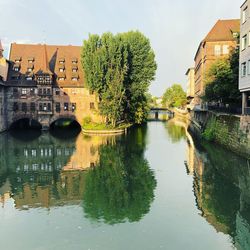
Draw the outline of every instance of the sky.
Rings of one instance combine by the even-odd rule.
[[[138,30],[145,34],[150,40],[153,49],[156,55],[156,59],[158,67],[155,80],[150,87],[150,92],[155,96],[161,96],[168,87],[175,83],[179,83],[186,89],[186,78],[185,73],[188,68],[194,65],[193,59],[200,42],[213,26],[218,19],[234,19],[240,17],[240,7],[244,0],[132,0],[128,0],[124,1],[118,0],[0,0],[0,38],[5,49],[5,56],[8,57],[10,42],[25,43],[41,43],[63,45],[82,45],[82,41],[88,38],[88,34],[101,34],[108,31],[114,33],[125,32],[131,30]]]

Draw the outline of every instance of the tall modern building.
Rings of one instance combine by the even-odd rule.
[[[200,97],[204,94],[205,86],[205,81],[206,75],[210,67],[216,60],[224,57],[229,55],[231,49],[235,48],[238,44],[238,39],[240,27],[240,20],[236,19],[231,20],[218,20],[214,26],[200,43],[198,48],[194,59],[195,63],[195,90],[194,88],[196,102],[200,104]]]
[[[241,24],[240,31],[241,29],[240,38],[240,59],[239,86],[239,90],[241,91],[242,95],[242,114],[250,114],[250,98],[249,100],[250,92],[250,14],[249,10],[250,6],[250,0],[246,0],[241,7]]]

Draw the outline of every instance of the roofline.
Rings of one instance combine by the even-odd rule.
[[[240,7],[240,8],[244,7],[242,6],[245,5],[245,3],[249,0],[245,0],[244,2]]]
[[[13,45],[11,44],[16,45],[21,45],[36,46],[45,46],[43,45],[47,46],[60,47],[82,47],[82,45],[74,45],[70,44],[66,45],[50,44],[44,43],[18,43],[14,42],[10,44]]]
[[[197,56],[201,46],[202,46],[203,42],[205,45],[206,41],[204,40],[202,40],[199,45],[194,58],[194,62],[196,60]]]
[[[185,75],[189,75],[187,74],[191,71],[189,70],[194,70],[196,68],[193,67],[189,67],[191,68],[187,68],[189,69],[187,70]]]

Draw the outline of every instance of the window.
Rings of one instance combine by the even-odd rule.
[[[26,88],[22,88],[21,93],[21,94],[25,96],[27,93],[27,89]]]
[[[33,95],[35,94],[35,89],[33,88],[30,89],[30,94]]]
[[[248,7],[247,7],[243,10],[242,15],[242,23],[245,23],[247,18],[247,13]]]
[[[244,35],[242,38],[242,50],[246,49],[247,43],[247,35]]]
[[[68,111],[68,110],[69,106],[68,108],[68,103],[64,103],[64,111]]]
[[[64,72],[64,68],[60,68],[59,71],[60,72]]]
[[[19,107],[18,108],[18,104],[19,103],[15,102],[13,104],[13,111],[18,111]]]
[[[14,96],[18,95],[18,89],[17,88],[13,88],[13,95],[16,95]]]
[[[221,46],[219,45],[215,45],[214,50],[214,55],[216,56],[220,56],[221,54]]]
[[[35,105],[34,101],[33,103],[32,101],[30,104],[30,111],[34,112],[36,108]]]
[[[223,55],[225,55],[229,54],[229,45],[223,45]]]
[[[247,71],[248,71],[248,75],[250,75],[250,60],[248,60]]]
[[[91,102],[90,105],[90,109],[95,109],[95,106],[93,102]]]
[[[28,68],[27,70],[28,72],[32,72],[33,69],[32,68]]]
[[[241,76],[244,77],[246,76],[246,62],[245,62],[241,64]]]
[[[51,111],[51,103],[48,103],[47,105],[48,111]]]
[[[43,109],[42,103],[39,103],[39,111],[42,111]]]
[[[60,103],[57,102],[55,108],[56,108],[56,112],[59,113],[60,113]]]
[[[64,81],[66,79],[63,77],[59,77],[58,80],[60,81]]]
[[[72,103],[72,111],[73,113],[76,109],[76,103]]]
[[[38,94],[41,95],[42,95],[42,89],[40,87],[38,90]]]
[[[46,89],[44,87],[43,91],[43,95],[46,95]]]
[[[18,72],[19,71],[19,67],[16,67],[15,65],[14,70],[14,71]]]
[[[55,93],[56,95],[60,95],[60,90],[56,90]]]
[[[79,79],[76,77],[72,77],[72,81],[77,81]]]
[[[49,87],[47,90],[47,95],[51,95],[51,91]]]
[[[43,111],[47,111],[47,104],[45,103],[43,103]]]
[[[78,69],[74,68],[73,67],[72,72],[77,72],[77,70]]]
[[[60,64],[64,64],[65,60],[64,58],[60,58],[59,61]]]
[[[32,81],[33,79],[33,77],[31,76],[27,76],[26,79],[28,81]]]
[[[23,112],[27,112],[27,103],[22,103],[22,104],[21,108]]]

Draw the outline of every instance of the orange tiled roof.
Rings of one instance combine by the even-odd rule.
[[[31,64],[29,61],[33,57],[33,73],[35,74],[40,71],[47,73],[53,74],[55,79],[54,83],[60,86],[84,86],[84,74],[80,64],[80,56],[81,46],[74,46],[70,45],[66,46],[54,45],[28,44],[19,44],[13,43],[11,45],[10,56],[9,60],[14,63],[17,58],[21,59],[20,64],[20,73],[24,75],[27,74],[27,70]],[[63,81],[58,82],[57,76],[62,73],[58,70],[62,64],[60,62],[61,59],[64,59],[63,66],[64,64],[65,69],[64,73],[67,78]],[[76,74],[72,70],[73,65],[78,67],[78,80],[72,80],[72,76]],[[10,79],[14,72],[11,68],[9,75]],[[73,62],[77,59],[77,63]]]
[[[216,23],[207,35],[204,40],[205,42],[210,41],[229,41],[234,40],[233,33],[234,32],[240,32],[240,20],[238,19],[233,19],[229,20],[218,20]]]
[[[226,41],[235,41],[235,37],[233,35],[234,32],[240,33],[240,19],[231,19],[229,20],[218,20],[211,30],[210,31],[206,36],[200,43],[196,53],[195,56],[194,60],[196,60],[196,58],[199,53],[200,48],[207,42]]]

